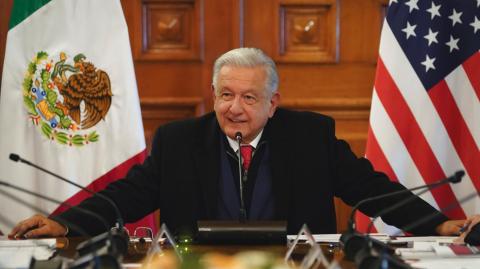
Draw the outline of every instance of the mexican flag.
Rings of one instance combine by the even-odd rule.
[[[141,115],[127,27],[119,0],[14,0],[7,40],[0,96],[0,180],[76,205],[90,195],[45,173],[21,163],[9,160],[10,153],[15,153],[28,160],[94,191],[102,190],[108,183],[123,177],[131,166],[142,162],[147,157]],[[11,190],[0,187],[0,229],[8,233],[15,223],[38,212],[25,204],[26,203],[55,214],[64,209],[55,204]],[[140,221],[140,225],[154,228],[153,215]]]

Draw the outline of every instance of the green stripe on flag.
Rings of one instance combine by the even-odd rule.
[[[25,19],[28,17],[37,10],[52,0],[15,0],[12,8],[10,21],[9,30],[10,30],[20,23]]]

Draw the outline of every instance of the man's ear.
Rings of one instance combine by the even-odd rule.
[[[213,83],[211,86],[211,91],[212,89],[211,94],[212,92],[212,98],[214,102],[216,99],[215,89]]]
[[[269,117],[272,118],[276,110],[280,103],[280,94],[279,92],[275,92],[272,96],[271,101],[270,99],[270,104]]]

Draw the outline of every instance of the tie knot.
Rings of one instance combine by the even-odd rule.
[[[240,147],[240,151],[242,158],[243,161],[242,166],[243,166],[244,170],[248,170],[252,159],[253,146],[249,145],[243,145]]]

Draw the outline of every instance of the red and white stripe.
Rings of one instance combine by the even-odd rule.
[[[388,23],[384,23],[371,110],[369,134],[367,144],[366,155],[377,170],[385,172],[392,180],[397,180],[408,188],[435,182],[448,176],[461,168],[467,173],[460,184],[442,186],[421,197],[438,209],[454,204],[459,206],[445,213],[449,218],[460,219],[480,211],[480,198],[477,197],[460,205],[457,201],[474,191],[480,191],[480,154],[479,150],[480,132],[480,52],[474,55],[448,75],[445,79],[428,91],[424,87],[397,41]],[[367,220],[364,216],[358,218],[360,228],[365,226],[360,223]],[[378,231],[385,231],[375,224]]]

